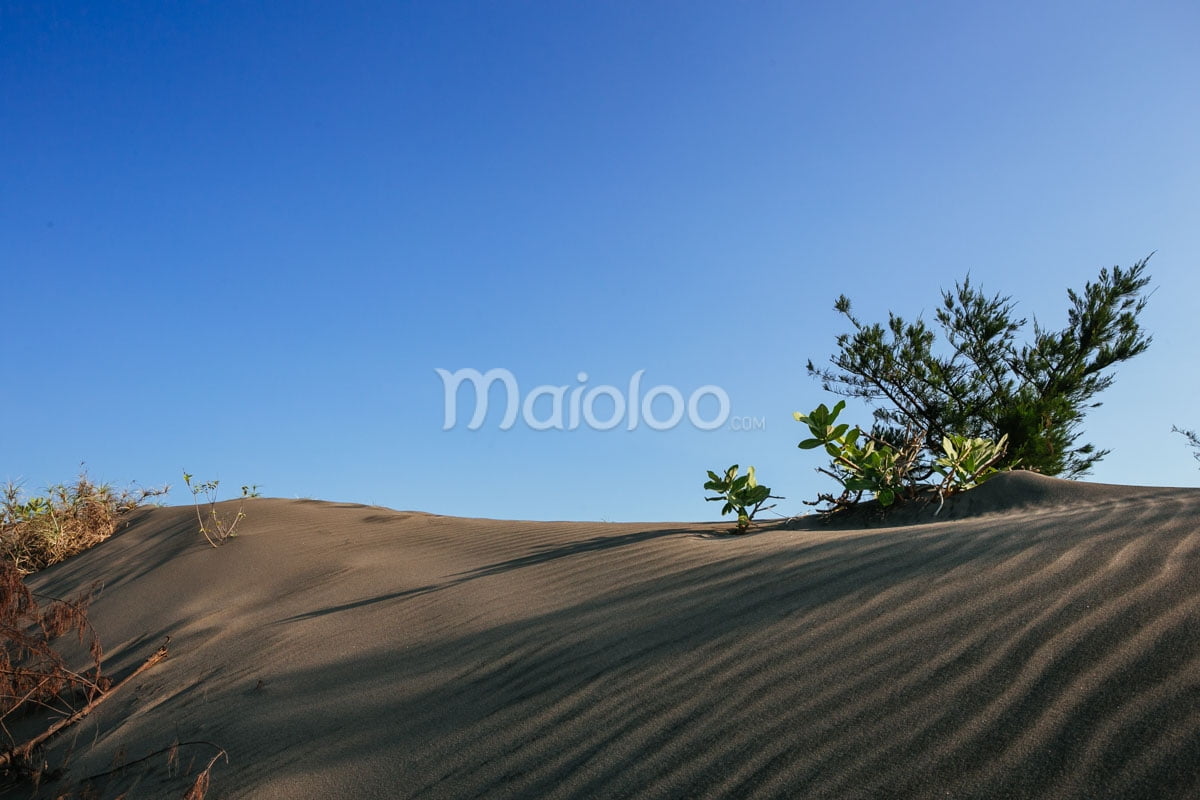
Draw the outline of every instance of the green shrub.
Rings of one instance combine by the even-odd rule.
[[[993,465],[1003,457],[1007,444],[1007,435],[1001,436],[1000,441],[994,442],[980,438],[969,438],[957,435],[943,436],[942,447],[942,455],[937,458],[933,465],[934,472],[943,476],[942,488],[970,489],[997,471]]]
[[[1015,466],[1070,478],[1086,474],[1107,452],[1077,441],[1086,410],[1098,404],[1094,397],[1112,384],[1116,365],[1145,352],[1151,341],[1138,320],[1147,303],[1147,256],[1129,268],[1101,269],[1096,282],[1088,282],[1081,292],[1068,290],[1067,324],[1057,331],[1034,322],[1028,343],[1017,341],[1027,321],[1015,315],[1016,304],[1009,296],[987,296],[966,280],[943,293],[934,318],[944,337],[944,346],[938,348],[934,329],[919,318],[912,322],[890,312],[886,323],[866,323],[852,314],[850,300],[842,294],[833,307],[849,321],[852,330],[837,336],[830,369],[808,363],[807,370],[829,392],[861,399],[874,406],[875,423],[885,432],[875,434],[888,441],[904,439],[908,431],[925,431],[927,455],[932,457],[946,437],[955,434],[998,441],[1005,436],[1008,446],[998,466]]]
[[[774,505],[762,506],[769,499],[781,499],[770,494],[770,488],[757,483],[754,466],[750,466],[746,475],[738,476],[739,466],[735,464],[726,471],[723,477],[712,471],[707,472],[709,479],[704,485],[703,489],[719,492],[720,496],[704,498],[708,501],[725,501],[721,514],[737,513],[736,533],[745,533],[754,517],[759,511],[771,509]]]
[[[901,436],[886,437],[883,431],[864,432],[861,428],[836,421],[845,406],[845,401],[839,401],[832,410],[822,403],[809,414],[793,413],[796,420],[807,425],[811,436],[801,441],[797,447],[807,450],[821,447],[831,459],[830,467],[817,470],[837,480],[843,489],[840,494],[821,493],[810,505],[827,505],[819,510],[826,513],[852,507],[869,491],[883,508],[912,499],[932,489],[942,500],[947,495],[970,488],[996,472],[995,465],[1005,452],[1008,437],[1002,436],[998,442],[952,434],[943,437],[940,450],[928,453],[925,431],[909,429]],[[925,483],[935,474],[942,477],[938,484]]]

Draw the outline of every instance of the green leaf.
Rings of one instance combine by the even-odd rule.
[[[815,438],[811,438],[801,441],[798,446],[800,449],[809,450],[820,446],[824,443],[820,440]]]
[[[751,490],[746,499],[745,505],[749,506],[756,505],[766,500],[770,492],[770,488],[763,486],[756,486]]]

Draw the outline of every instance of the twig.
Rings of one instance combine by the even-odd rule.
[[[148,760],[164,753],[170,753],[184,747],[198,745],[205,745],[218,751],[214,759],[227,754],[224,749],[212,742],[200,740],[176,743],[166,748],[161,748],[142,757],[125,763],[120,766],[101,773],[89,776],[78,782],[84,784],[124,771],[130,767]]]
[[[7,767],[18,760],[26,760],[35,749],[61,731],[85,717],[98,705],[141,673],[163,660],[168,655],[169,636],[163,645],[140,666],[119,682],[113,685],[105,692],[96,696],[83,707],[68,717],[62,719],[50,726],[47,730],[18,747],[6,753],[0,754],[0,768]]]

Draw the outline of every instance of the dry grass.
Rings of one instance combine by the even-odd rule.
[[[62,769],[53,769],[39,756],[43,743],[88,714],[99,703],[168,655],[165,644],[138,668],[115,683],[102,673],[103,650],[87,618],[87,607],[96,587],[75,599],[65,600],[37,596],[25,585],[23,576],[64,560],[106,540],[118,530],[124,516],[150,498],[164,494],[168,488],[115,490],[110,484],[93,483],[84,470],[73,483],[49,487],[43,495],[27,498],[12,481],[0,489],[0,793],[18,787],[40,797],[43,780],[59,778]],[[35,710],[50,710],[57,721],[40,734],[19,744],[6,726]],[[214,747],[218,752],[197,771],[191,766],[179,777],[191,779],[184,798],[202,800],[208,790],[212,771],[221,758],[229,759],[223,750],[207,743],[189,742]],[[87,665],[76,672],[54,645],[55,639],[73,634],[88,652]],[[99,797],[91,783],[105,773],[53,794],[61,799]],[[174,775],[179,744],[167,749],[167,769]],[[216,526],[223,539],[233,534],[233,524]]]
[[[37,777],[41,775],[28,757],[32,749],[19,747],[6,725],[31,709],[42,708],[66,716],[74,712],[78,705],[90,703],[107,690],[110,684],[101,671],[103,652],[97,637],[86,616],[91,591],[71,600],[50,599],[44,606],[25,584],[22,575],[12,564],[0,561],[0,730],[7,741],[2,766],[6,778]],[[90,657],[88,665],[82,672],[71,669],[64,658],[52,645],[53,640],[74,633],[81,644],[86,644]]]
[[[10,482],[4,486],[0,500],[0,559],[10,564],[22,574],[34,572],[70,557],[102,542],[117,530],[121,517],[150,498],[166,493],[167,488],[114,490],[111,484],[95,484],[84,470],[74,483],[50,486],[44,495],[25,498],[19,485]]]

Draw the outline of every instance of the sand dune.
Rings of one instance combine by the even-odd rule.
[[[730,538],[723,525],[556,523],[461,519],[315,501],[254,500],[237,539],[213,550],[200,538],[190,508],[148,509],[110,542],[33,578],[38,590],[62,595],[98,579],[105,585],[91,612],[115,676],[134,668],[169,635],[172,654],[50,746],[47,757],[67,772],[43,788],[43,796],[172,744],[202,740],[226,749],[230,760],[213,768],[210,798],[428,797],[1174,798],[1200,797],[1200,490],[1101,486],[1011,473],[899,527],[801,525]],[[180,797],[188,784],[180,769],[211,758],[212,744],[189,744],[174,767],[160,754],[92,782],[102,797]]]

